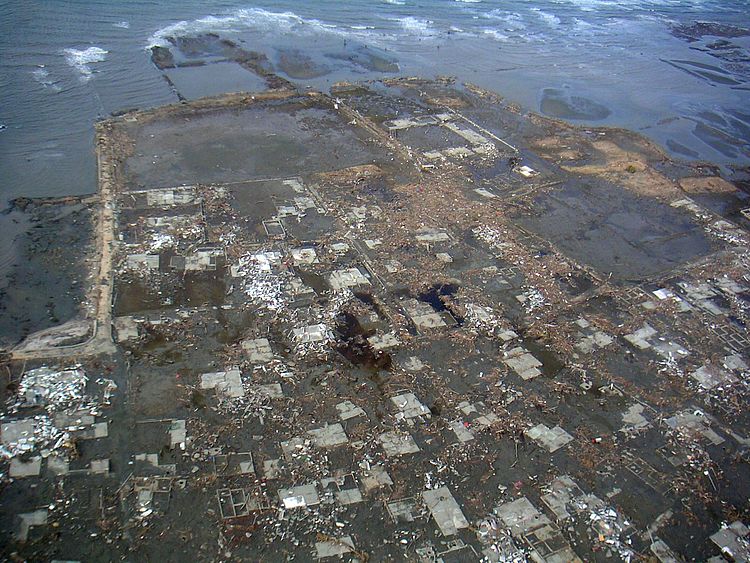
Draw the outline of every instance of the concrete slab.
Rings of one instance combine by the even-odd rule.
[[[338,491],[334,492],[337,502],[343,505],[349,505],[358,503],[364,501],[360,490],[355,488],[356,489],[345,489]]]
[[[418,229],[415,236],[417,241],[422,242],[443,242],[451,239],[449,235],[444,229],[439,229],[427,227]]]
[[[169,427],[170,441],[170,447],[174,448],[176,447],[180,447],[184,448],[187,437],[186,420],[172,420]]]
[[[425,368],[424,364],[418,357],[414,356],[409,356],[402,364],[404,369],[408,371],[415,372],[420,371]]]
[[[139,336],[139,325],[133,316],[125,316],[123,317],[118,317],[113,320],[117,342],[125,342],[135,340],[137,340]]]
[[[371,285],[370,282],[362,273],[358,268],[348,268],[334,271],[327,278],[328,285],[335,291],[339,291],[345,289],[365,285]]]
[[[330,557],[340,557],[355,550],[353,539],[349,536],[341,536],[343,537],[323,541],[319,541],[315,543],[316,551],[316,556],[318,559],[322,559]]]
[[[290,252],[295,265],[307,265],[317,263],[319,262],[316,252],[314,248],[298,248],[296,249],[291,249]]]
[[[440,529],[444,536],[451,536],[457,534],[459,530],[468,528],[470,525],[457,502],[447,487],[442,487],[437,489],[424,491],[422,495],[424,501],[433,518]]]
[[[214,389],[219,394],[231,398],[238,398],[244,396],[245,392],[243,387],[239,368],[234,367],[224,371],[201,374],[200,389]]]
[[[402,304],[405,311],[418,329],[429,329],[443,327],[447,325],[440,315],[429,304],[421,302],[415,299],[407,299]]]
[[[334,423],[323,427],[309,430],[307,434],[316,446],[322,448],[334,447],[335,446],[342,445],[348,442],[348,438],[341,424],[339,423]]]
[[[48,520],[48,511],[45,509],[44,509],[31,512],[18,514],[21,522],[19,529],[15,536],[17,541],[24,542],[28,539],[28,534],[32,527],[41,526],[46,525]]]
[[[272,399],[280,399],[284,397],[284,394],[281,385],[277,383],[270,384],[261,384],[253,385],[249,388],[261,395],[264,395]]]
[[[19,458],[12,458],[10,462],[9,472],[9,476],[15,478],[22,478],[40,476],[42,459],[39,455],[31,458],[27,461],[23,461]]]
[[[105,475],[109,473],[110,469],[110,460],[105,458],[106,459],[98,459],[92,460],[89,466],[89,473],[93,475]],[[164,467],[175,467],[165,465]]]
[[[400,344],[399,339],[392,333],[387,334],[370,336],[367,340],[375,351],[380,351],[396,347]]]
[[[266,479],[276,479],[280,476],[281,463],[281,459],[270,459],[268,460],[264,460],[263,465],[263,474]]]
[[[365,411],[362,408],[347,400],[335,405],[341,419],[345,421],[360,416],[365,417],[366,415]]]
[[[33,440],[36,423],[33,419],[21,419],[1,424],[0,430],[2,437],[2,443],[6,446],[28,443],[30,446]]]
[[[644,412],[645,408],[642,404],[638,403],[630,406],[622,415],[622,419],[624,426],[619,430],[622,432],[631,432],[643,430],[650,426],[648,419],[641,414]]]
[[[551,521],[535,507],[530,502],[525,496],[510,502],[502,504],[494,510],[495,515],[510,529],[512,534],[516,537],[521,537],[526,533],[539,527],[551,524]]]
[[[391,402],[395,405],[399,412],[396,416],[397,419],[403,418],[410,419],[424,416],[428,418],[431,416],[431,412],[425,405],[421,403],[413,393],[406,393],[391,397]]]
[[[241,346],[251,362],[258,365],[265,364],[273,360],[274,354],[269,341],[267,338],[260,338],[256,339],[242,340]]]
[[[716,365],[707,364],[692,372],[690,375],[703,389],[710,390],[722,385],[728,385],[736,382],[737,378],[730,373]]]
[[[474,439],[474,435],[471,431],[462,420],[454,420],[449,423],[449,426],[456,436],[460,443],[464,443],[468,442]]]
[[[635,347],[642,350],[650,348],[653,345],[648,341],[658,333],[649,324],[645,323],[641,328],[630,334],[625,335],[624,338]]]
[[[711,541],[720,548],[721,552],[732,561],[743,562],[750,561],[750,531],[746,525],[738,520],[728,525],[723,525],[717,532],[710,536]]]
[[[719,445],[726,440],[710,428],[710,421],[701,411],[686,409],[665,420],[665,422],[670,428],[696,434],[702,436],[708,440],[714,445]]]
[[[133,270],[155,270],[159,269],[160,261],[160,256],[157,254],[132,254],[127,256],[125,264],[126,268]]]
[[[284,509],[302,508],[300,507],[314,506],[320,503],[315,483],[311,483],[290,488],[279,489],[278,495]]]
[[[563,447],[572,441],[574,438],[558,425],[551,429],[543,424],[540,424],[526,431],[526,436],[535,441],[547,449],[552,453]]]
[[[516,347],[507,352],[503,360],[506,365],[513,370],[524,380],[532,379],[538,376],[542,373],[538,368],[542,366],[542,362],[538,360],[530,353],[522,347]]]
[[[330,338],[330,331],[325,324],[319,323],[320,324],[309,325],[305,327],[297,328],[292,331],[294,338],[301,343],[320,342]]]
[[[369,492],[387,486],[392,486],[393,482],[385,467],[381,465],[375,465],[363,470],[360,479],[365,492]]]
[[[385,452],[388,457],[404,455],[419,452],[420,449],[410,434],[394,431],[381,434],[378,438]]]

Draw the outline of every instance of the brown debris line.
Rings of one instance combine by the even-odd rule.
[[[494,92],[485,89],[475,84],[466,81],[463,85],[467,90],[483,99],[487,100],[488,102],[496,104],[501,104],[505,98]]]
[[[466,101],[456,97],[440,96],[436,96],[434,97],[428,97],[424,100],[427,104],[436,106],[445,107],[453,109],[461,109],[467,107],[469,105]]]
[[[353,187],[369,179],[380,178],[385,176],[385,172],[378,166],[374,164],[365,164],[332,171],[319,173],[315,177],[320,183],[329,184],[333,184],[339,187]]]

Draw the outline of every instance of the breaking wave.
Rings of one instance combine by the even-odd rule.
[[[521,14],[514,12],[510,12],[500,9],[496,9],[484,14],[485,19],[486,18],[503,22],[504,30],[507,31],[516,31],[526,29],[523,16]]]
[[[435,32],[431,25],[433,23],[431,20],[421,19],[411,16],[400,18],[396,18],[394,19],[401,27],[405,31],[413,35],[426,36],[434,35]]]
[[[185,20],[169,25],[158,30],[148,38],[148,47],[159,46],[167,46],[169,37],[214,32],[236,32],[246,30],[253,30],[262,33],[291,33],[298,34],[331,33],[345,35],[345,31],[339,29],[336,25],[324,23],[315,19],[306,19],[292,12],[274,12],[259,8],[240,9],[230,14],[222,16],[209,16],[189,21]]]
[[[71,48],[66,49],[63,51],[67,63],[79,72],[82,80],[87,81],[91,78],[93,71],[90,65],[95,63],[104,61],[108,51],[97,46],[93,46],[83,50]]]
[[[509,40],[509,36],[498,31],[499,30],[487,28],[482,30],[483,34],[490,37],[495,40],[500,41],[505,41]]]
[[[535,13],[542,21],[552,27],[558,26],[561,22],[559,17],[551,13],[545,12],[538,8],[531,8],[531,11]]]

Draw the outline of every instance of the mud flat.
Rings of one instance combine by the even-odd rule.
[[[626,130],[583,129],[519,110],[494,93],[446,79],[403,78],[357,84],[339,83],[327,94],[286,89],[202,99],[146,111],[132,111],[98,124],[101,203],[96,230],[98,259],[94,338],[71,357],[47,347],[45,359],[8,360],[3,428],[2,553],[28,559],[167,558],[182,552],[199,561],[343,558],[352,561],[577,561],[719,559],[723,549],[742,561],[748,532],[748,317],[750,312],[747,195],[709,163],[674,163],[656,145]],[[181,49],[228,51],[236,47],[204,40]],[[181,63],[161,52],[156,56],[165,68]]]

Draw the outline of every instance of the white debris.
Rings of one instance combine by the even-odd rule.
[[[85,398],[85,389],[88,379],[80,365],[69,369],[57,370],[45,366],[25,372],[19,384],[18,394],[23,406],[43,405],[48,412],[55,412],[69,407],[78,406]]]
[[[242,278],[241,285],[242,290],[254,305],[272,311],[279,311],[288,305],[288,299],[284,292],[284,286],[291,276],[286,270],[276,274],[271,268],[275,257],[267,253],[247,254],[239,259],[238,264],[232,267],[232,276]]]

